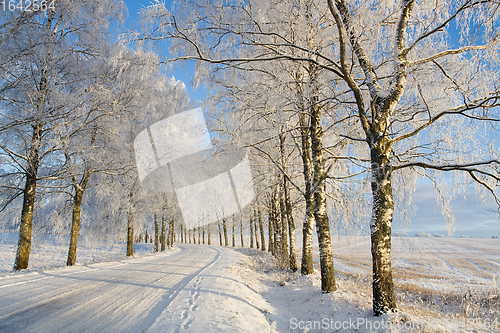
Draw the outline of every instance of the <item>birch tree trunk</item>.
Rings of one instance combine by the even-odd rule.
[[[162,218],[162,225],[161,242],[161,250],[162,252],[166,250],[166,211],[164,211]]]
[[[207,226],[207,234],[208,240],[207,238],[208,244],[209,245],[211,245],[211,228],[209,223]]]
[[[258,216],[259,226],[261,238],[261,249],[262,251],[266,251],[265,238],[264,229],[263,225],[262,216],[260,208],[258,210]]]
[[[129,257],[134,255],[133,238],[134,233],[133,218],[133,213],[132,209],[129,209],[127,213],[127,247],[126,256]]]
[[[222,231],[220,220],[218,222],[219,239],[219,246],[223,246]]]
[[[250,248],[254,248],[254,239],[253,222],[253,218],[251,214],[250,215],[249,221],[250,227]]]
[[[67,260],[67,266],[71,266],[75,264],[76,260],[76,252],[80,226],[81,206],[82,201],[83,191],[75,188],[75,192],[74,199],[72,215],[72,224],[69,249]]]
[[[37,84],[38,95],[34,96],[35,100],[35,113],[28,158],[25,175],[26,181],[23,196],[23,202],[21,214],[20,232],[14,267],[15,271],[28,268],[31,243],[34,208],[36,197],[36,191],[39,165],[40,163],[40,152],[44,127],[40,119],[45,112],[45,106],[47,98],[49,77],[47,65],[51,59],[42,59],[45,63],[41,69],[40,74],[40,79]],[[54,11],[49,11],[45,25],[46,35],[47,39],[43,41],[50,48],[54,47],[52,44],[55,31],[52,30],[52,25],[54,18]]]
[[[275,257],[279,259],[281,263],[281,258],[283,254],[282,251],[282,238],[281,240],[282,232],[282,216],[280,208],[279,185],[277,185],[274,191],[273,199],[274,233],[274,252]]]
[[[302,275],[308,275],[314,273],[312,253],[313,233],[313,228],[315,220],[314,215],[314,197],[312,191],[312,180],[313,178],[312,173],[313,169],[311,157],[311,149],[309,124],[306,120],[306,115],[302,114],[300,117],[301,137],[301,142],[302,150],[301,154],[303,165],[303,172],[305,184],[305,200],[306,208],[302,231],[303,242],[302,249],[301,272]]]
[[[168,248],[170,249],[173,247],[175,231],[174,219],[172,215],[170,215],[169,228],[169,235]]]
[[[226,219],[222,219],[223,223],[224,240],[226,242],[224,243],[226,247],[229,245],[228,239],[227,228],[227,224]]]
[[[81,207],[83,196],[85,190],[92,173],[91,172],[87,172],[81,182],[81,184],[77,184],[76,177],[73,177],[73,186],[75,190],[75,194],[73,200],[72,225],[71,231],[70,242],[68,253],[67,262],[67,266],[71,266],[75,264],[76,260],[76,253],[80,227],[81,215]],[[132,241],[133,243],[133,232],[131,236]]]
[[[134,190],[137,184],[137,180],[134,181],[129,189],[127,205],[127,245],[126,256],[129,257],[134,255],[134,247],[133,243],[134,235],[134,210],[135,206],[134,199],[135,201],[134,194]],[[132,145],[129,147],[130,157],[134,154]],[[96,132],[95,130],[92,139],[92,144],[95,142],[97,130]],[[147,243],[147,231],[146,236],[145,243]]]
[[[243,249],[244,245],[243,228],[243,216],[241,216],[240,223],[240,236],[241,246]]]
[[[329,220],[326,209],[326,204],[325,185],[326,175],[324,167],[325,161],[323,154],[322,138],[323,132],[321,122],[321,116],[320,107],[317,105],[318,99],[313,97],[311,109],[311,143],[314,171],[313,175],[314,187],[314,201],[315,205],[314,214],[316,225],[320,256],[321,280],[321,288],[323,292],[328,293],[336,290],[336,285],[330,234]]]
[[[281,254],[284,267],[290,267],[290,261],[288,247],[288,219],[286,209],[285,197],[285,193],[284,189],[286,180],[285,176],[283,174],[280,192],[280,203],[281,229],[280,227]]]
[[[259,239],[258,234],[257,222],[258,222],[257,210],[254,209],[254,228],[255,236],[256,248],[259,249],[260,249]]]
[[[376,148],[371,150],[372,170],[372,180],[371,185],[373,197],[373,214],[370,226],[371,236],[371,248],[373,267],[373,280],[372,284],[373,292],[373,314],[377,316],[396,309],[396,303],[392,276],[391,259],[391,225],[393,217],[394,206],[391,179],[392,168],[387,154],[382,153]]]
[[[274,256],[274,220],[272,206],[271,204],[270,207],[268,215],[268,249]]]
[[[372,177],[371,185],[373,198],[372,219],[370,226],[372,247],[373,277],[372,283],[373,295],[373,314],[377,316],[395,310],[396,306],[391,264],[391,228],[394,206],[391,179],[392,168],[389,158],[393,150],[394,141],[389,138],[391,117],[404,92],[406,86],[407,54],[405,47],[405,39],[406,29],[416,0],[403,1],[397,26],[394,53],[394,64],[392,82],[389,94],[381,93],[381,88],[374,69],[360,42],[355,36],[347,3],[343,0],[337,0],[334,7],[333,0],[328,0],[328,5],[337,25],[339,34],[341,66],[344,78],[354,94],[358,108],[359,118],[366,136],[366,141],[370,150]],[[346,34],[366,78],[370,92],[372,117],[372,121],[368,120],[360,88],[350,75],[346,61]]]
[[[232,225],[232,247],[234,248],[236,246],[235,243],[235,218],[233,214]]]
[[[284,244],[282,245],[287,246],[286,238],[289,237],[290,242],[289,243],[290,247],[284,255],[288,257],[287,261],[289,264],[290,268],[293,272],[297,271],[297,263],[295,251],[295,225],[293,220],[291,203],[290,202],[290,196],[287,177],[286,174],[288,173],[287,162],[285,156],[285,147],[284,145],[286,138],[284,134],[280,133],[279,137],[280,145],[281,161],[284,172],[282,179],[282,185],[283,189],[282,198],[282,213],[284,209],[285,214],[282,216],[282,220],[285,224],[287,223],[289,224],[283,228],[285,232],[283,236]],[[287,228],[289,234],[287,237],[286,232]]]
[[[274,228],[273,237],[274,253],[275,257],[280,258],[282,245],[281,244],[281,227],[282,225],[281,220],[281,216],[279,198],[278,187],[276,187],[273,197],[272,203],[273,211],[273,215],[274,219],[273,220]]]
[[[159,226],[156,212],[154,215],[155,234],[155,252],[158,252],[159,250]]]
[[[27,169],[26,174],[26,179],[21,216],[20,231],[16,256],[14,266],[14,270],[18,271],[19,270],[28,268],[31,245],[32,230],[34,207],[36,195],[37,177],[40,158],[39,153],[43,131],[41,122],[37,121],[33,127],[32,137]]]
[[[287,222],[288,220],[289,240],[289,263],[290,269],[295,273],[298,269],[297,264],[297,260],[295,250],[295,224],[293,219],[292,210],[292,206],[290,200],[290,196],[288,184],[286,179],[284,179],[284,196],[286,212]]]

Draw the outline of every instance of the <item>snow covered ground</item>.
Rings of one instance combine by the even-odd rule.
[[[0,328],[0,332],[67,332],[71,331],[156,332],[500,332],[500,288],[496,285],[500,270],[500,239],[469,239],[422,237],[393,237],[393,264],[399,312],[375,318],[371,315],[370,246],[369,237],[333,237],[333,245],[338,291],[328,294],[321,294],[319,272],[306,277],[278,269],[270,253],[249,249],[232,249],[212,246],[177,244],[174,250],[153,255],[151,243],[137,245],[137,258],[124,258],[124,244],[94,247],[82,242],[76,267],[64,267],[67,245],[62,238],[47,237],[35,243],[29,271],[11,273],[15,250],[14,236],[0,234]]]
[[[304,277],[299,274],[285,274],[275,271],[272,279],[267,272],[272,272],[263,254],[253,254],[256,270],[263,272],[264,280],[271,286],[264,294],[276,311],[269,317],[275,321],[280,332],[468,332],[500,332],[500,288],[497,284],[500,273],[500,239],[474,238],[402,237],[394,237],[392,254],[398,313],[377,317],[372,317],[371,268],[370,237],[332,237],[332,244],[338,289],[335,293],[325,294],[320,293],[320,282],[317,244],[313,246],[316,272],[311,276]]]

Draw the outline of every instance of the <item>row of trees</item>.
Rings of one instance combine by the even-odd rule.
[[[228,247],[228,246],[235,247],[245,247],[245,244],[250,248],[260,249],[266,252],[266,244],[264,226],[265,223],[262,218],[262,215],[255,210],[255,216],[249,216],[249,230],[245,231],[244,217],[240,217],[238,222],[235,216],[230,223],[227,219],[223,219],[215,223],[200,226],[190,229],[185,228],[181,222],[178,226],[177,232],[173,229],[171,235],[173,242],[177,242],[191,244],[197,244],[216,245]],[[212,242],[212,232],[219,235],[215,237],[219,242]],[[244,237],[247,233],[250,237],[248,243],[245,242]],[[269,244],[273,244],[272,236],[274,235],[270,232]]]
[[[160,1],[146,9],[142,16],[146,30],[132,37],[137,42],[165,43],[171,50],[163,62],[196,61],[194,83],[210,82],[211,100],[207,102],[213,116],[212,130],[217,131],[217,138],[248,147],[253,155],[256,185],[259,189],[257,201],[263,206],[267,200],[272,230],[294,229],[292,202],[300,197],[299,204],[304,206],[302,265],[303,274],[312,273],[312,228],[315,223],[319,242],[322,290],[329,293],[336,289],[330,234],[331,218],[337,224],[352,226],[362,223],[369,225],[373,266],[373,313],[379,315],[396,309],[391,263],[391,229],[394,213],[404,216],[418,175],[428,178],[435,184],[451,233],[454,219],[445,206],[449,196],[441,190],[444,184],[453,184],[457,192],[466,193],[471,186],[484,195],[492,195],[499,205],[500,162],[497,142],[499,117],[498,24],[499,2],[476,0],[418,2],[414,0],[370,1],[328,0],[258,1],[176,1],[170,11]],[[279,238],[281,246],[273,251],[290,256],[285,239]],[[294,269],[292,255],[289,266]],[[293,236],[288,240],[292,248]],[[446,171],[450,176],[440,177]]]

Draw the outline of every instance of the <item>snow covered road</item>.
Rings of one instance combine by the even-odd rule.
[[[242,280],[234,265],[243,259],[243,255],[229,249],[207,246],[179,244],[177,251],[164,252],[150,257],[134,258],[116,262],[95,264],[42,271],[10,274],[0,278],[0,332],[195,332],[274,332],[265,314],[269,306],[265,300]]]

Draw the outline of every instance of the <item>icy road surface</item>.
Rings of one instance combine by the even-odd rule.
[[[0,277],[0,332],[275,332],[265,314],[270,306],[262,297],[243,281],[234,265],[244,256],[239,253],[219,247],[179,244],[177,251],[166,252],[149,257],[135,258],[120,261],[32,272],[13,273]]]

